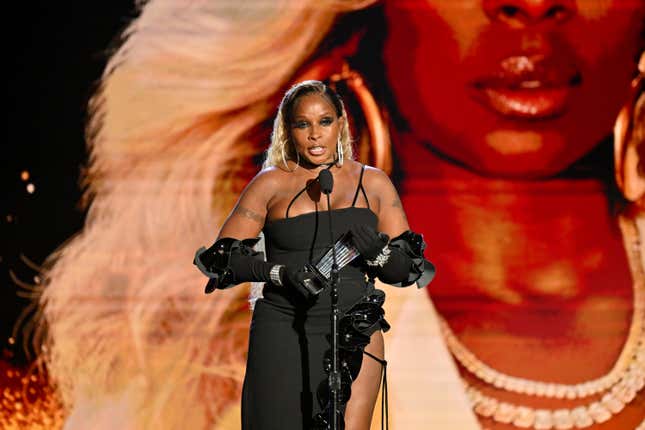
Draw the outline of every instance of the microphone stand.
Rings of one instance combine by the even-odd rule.
[[[330,192],[327,195],[330,242],[332,246],[332,254],[333,262],[330,275],[331,315],[331,331],[332,337],[331,341],[332,355],[332,368],[329,377],[329,381],[332,403],[332,430],[339,430],[339,404],[338,399],[341,386],[341,379],[339,367],[338,332],[339,311],[338,304],[338,283],[339,271],[333,237],[332,222],[330,199]]]
[[[339,395],[341,387],[341,377],[339,367],[338,332],[338,324],[340,312],[338,306],[338,286],[339,270],[333,234],[330,194],[333,188],[333,177],[329,168],[320,172],[318,179],[321,187],[321,192],[327,196],[330,244],[332,248],[332,266],[330,276],[331,316],[331,334],[332,366],[328,381],[332,405],[331,412],[332,416],[330,421],[332,430],[337,430],[340,428],[339,417]]]

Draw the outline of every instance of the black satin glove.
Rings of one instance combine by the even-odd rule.
[[[265,262],[263,253],[257,252],[253,248],[260,239],[255,238],[240,240],[232,238],[220,238],[210,248],[200,247],[196,252],[193,262],[203,274],[210,278],[204,291],[208,294],[217,289],[227,289],[244,282],[267,282],[271,280],[270,275],[273,264],[269,262]]]
[[[387,245],[389,253],[383,262],[376,265],[368,264],[366,270],[369,277],[373,276],[388,284],[399,287],[404,287],[416,283],[420,288],[428,284],[434,275],[434,266],[422,257],[425,244],[421,235],[407,231],[389,241],[388,236],[364,225],[355,225],[350,228],[353,243],[366,261],[374,261]]]
[[[384,247],[388,244],[389,238],[386,234],[379,232],[372,228],[363,224],[357,224],[350,227],[351,236],[351,240],[365,260],[374,260],[382,251]]]
[[[293,288],[305,298],[307,299],[311,299],[319,294],[324,289],[324,285],[320,281],[312,272],[305,271],[303,267],[290,266],[283,266],[280,271],[280,278],[283,286]]]

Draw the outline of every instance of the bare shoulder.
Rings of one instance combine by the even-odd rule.
[[[407,218],[400,198],[397,191],[390,178],[383,170],[366,165],[365,170],[363,183],[368,193],[372,192],[371,200],[378,202],[377,213],[379,220],[378,229],[392,237],[396,237],[404,231],[409,229]]]
[[[392,181],[386,173],[382,170],[378,168],[371,166],[365,165],[365,170],[363,182],[365,186],[385,187],[393,187]]]
[[[388,175],[382,170],[375,167],[367,166],[365,167],[364,183],[365,187],[372,190],[378,190],[377,197],[382,207],[387,206],[391,206],[397,208],[402,208],[402,204],[396,188]]]
[[[257,235],[265,221],[267,212],[268,203],[275,193],[276,185],[280,179],[280,169],[268,168],[259,172],[247,185],[241,194],[234,208],[227,218],[220,233],[220,237],[252,237]]]
[[[255,177],[252,179],[251,183],[258,184],[258,186],[263,186],[272,185],[285,175],[284,171],[275,166],[271,166],[263,169],[257,173]]]
[[[283,171],[276,167],[272,166],[264,169],[257,173],[245,188],[245,193],[250,193],[254,194],[259,193],[266,195],[266,193],[274,189],[284,175]]]

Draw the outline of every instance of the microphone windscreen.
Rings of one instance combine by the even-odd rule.
[[[331,194],[333,187],[333,177],[331,173],[328,169],[322,169],[319,174],[318,179],[320,186],[322,194]]]

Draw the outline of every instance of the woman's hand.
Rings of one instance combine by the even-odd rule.
[[[369,226],[362,224],[357,224],[350,227],[351,239],[355,246],[366,261],[371,261],[381,254],[388,243],[389,238],[386,234],[378,232]]]
[[[293,288],[301,294],[305,299],[310,299],[318,295],[324,288],[320,281],[313,273],[305,271],[304,268],[293,266],[282,266],[280,273],[280,278],[284,286]]]

